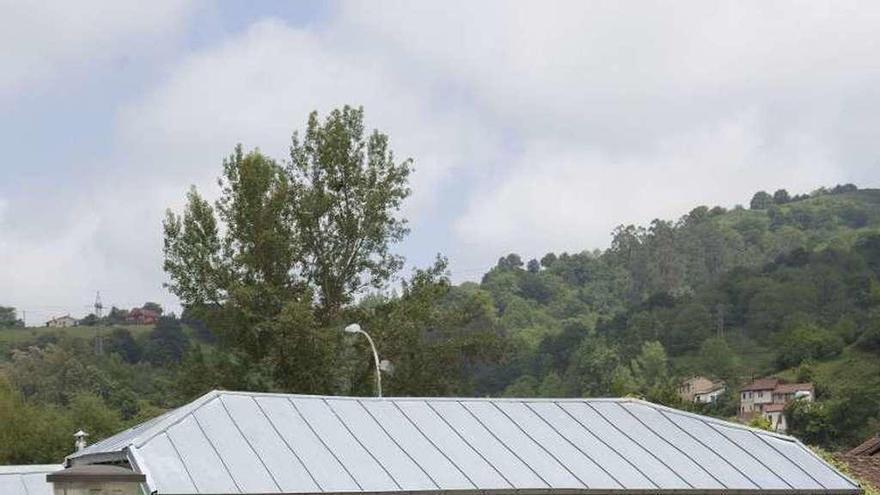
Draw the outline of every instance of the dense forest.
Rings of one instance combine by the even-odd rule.
[[[193,188],[183,212],[169,212],[162,227],[168,288],[180,298],[184,314],[163,316],[152,330],[135,334],[123,326],[112,329],[99,349],[90,338],[60,332],[0,346],[0,463],[54,462],[70,451],[72,432],[83,427],[94,441],[217,388],[329,394],[374,395],[372,359],[365,342],[340,331],[354,321],[371,333],[382,357],[394,365],[383,378],[385,395],[632,396],[724,417],[735,415],[737,386],[766,374],[816,383],[817,402],[790,406],[790,431],[811,443],[834,449],[852,445],[880,427],[880,191],[844,185],[793,196],[784,190],[755,193],[747,207],[697,207],[677,220],[655,220],[646,226],[621,226],[613,231],[609,249],[545,255],[535,260],[507,253],[477,282],[453,284],[442,255],[431,265],[400,276],[403,261],[393,249],[409,230],[398,210],[409,194],[410,160],[395,159],[387,135],[364,131],[362,110],[346,107],[320,119],[312,113],[303,134],[294,134],[290,157],[283,162],[240,147],[222,164],[219,200],[209,203]],[[681,379],[697,374],[724,380],[731,386],[718,403],[707,406],[681,403],[675,391]],[[17,322],[13,310],[5,319]]]

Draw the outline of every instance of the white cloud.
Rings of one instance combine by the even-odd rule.
[[[465,250],[473,260],[491,260],[500,253],[515,251],[527,256],[539,256],[548,251],[577,251],[609,245],[611,230],[617,225],[629,223],[645,224],[654,218],[675,218],[700,204],[730,206],[748,199],[742,192],[786,187],[794,191],[808,191],[818,184],[829,184],[841,180],[842,174],[821,143],[809,136],[794,134],[785,136],[776,143],[767,142],[763,136],[761,118],[753,111],[746,111],[708,129],[700,129],[663,138],[651,151],[619,157],[609,156],[600,149],[579,147],[563,141],[535,141],[511,164],[505,180],[489,195],[473,197],[464,214],[455,224],[455,233],[469,247]]]
[[[610,229],[617,224],[678,216],[699,203],[730,205],[746,201],[756,189],[784,187],[800,193],[836,181],[857,181],[866,186],[880,178],[876,169],[877,142],[866,137],[880,128],[871,114],[880,111],[880,68],[873,55],[880,46],[880,8],[876,3],[859,2],[830,5],[781,2],[680,2],[672,6],[665,2],[563,2],[488,2],[435,5],[393,1],[378,5],[344,4],[343,25],[358,31],[417,71],[440,72],[466,90],[491,126],[506,130],[512,144],[497,151],[495,165],[452,228],[458,244],[454,258],[465,266],[487,265],[501,253],[520,250],[536,255],[550,249],[579,250],[607,245]]]
[[[450,255],[454,268],[487,267],[500,255],[513,250],[530,257],[551,250],[577,251],[607,245],[611,228],[618,224],[679,216],[695,205],[744,203],[755,190],[785,187],[796,193],[841,180],[876,186],[880,103],[880,66],[875,61],[880,43],[880,8],[876,3],[818,4],[775,2],[636,2],[377,2],[344,2],[319,23],[300,28],[280,19],[264,19],[211,45],[181,49],[161,70],[164,77],[117,111],[115,134],[106,137],[117,167],[100,182],[43,196],[44,206],[9,203],[1,220],[0,257],[10,260],[0,271],[0,294],[15,291],[25,300],[72,301],[98,287],[122,301],[171,297],[161,291],[161,216],[165,206],[178,206],[191,182],[210,194],[222,159],[238,141],[283,160],[292,130],[302,128],[309,110],[325,111],[347,103],[365,105],[369,126],[388,132],[397,155],[415,157],[414,195],[406,210],[415,232],[405,248],[410,258],[428,259],[439,249]],[[20,9],[0,19],[0,41],[23,50],[2,56],[8,69],[0,78],[0,93],[17,94],[29,83],[58,84],[80,69],[80,59],[108,61],[130,49],[172,37],[191,9],[138,3],[124,8]]]
[[[249,148],[258,147],[279,160],[286,159],[292,131],[303,128],[309,112],[317,109],[321,114],[345,104],[364,105],[369,125],[388,133],[398,157],[414,156],[416,172],[413,178],[414,197],[407,213],[417,215],[432,204],[432,192],[454,169],[471,160],[484,161],[493,144],[492,133],[476,124],[481,118],[468,109],[433,100],[425,88],[406,84],[398,71],[403,70],[374,52],[341,51],[326,39],[330,35],[291,27],[277,20],[265,20],[251,26],[247,31],[217,47],[187,58],[173,72],[171,77],[147,96],[123,110],[120,118],[121,144],[159,173],[181,179],[181,191],[190,182],[206,184],[218,174],[220,161],[239,141]]]
[[[0,18],[0,43],[4,48],[0,60],[4,69],[0,72],[0,94],[28,90],[33,84],[42,84],[50,80],[64,84],[66,79],[88,68],[96,63],[127,55],[156,43],[162,43],[167,36],[175,34],[182,26],[182,22],[193,9],[192,2],[167,0],[146,2],[110,0],[94,0],[71,2],[24,2],[3,0],[0,4],[3,14]]]

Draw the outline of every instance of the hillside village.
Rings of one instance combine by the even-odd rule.
[[[768,429],[786,434],[787,426],[785,407],[795,401],[813,402],[815,394],[814,385],[810,383],[786,383],[779,378],[769,377],[755,380],[738,389],[739,402],[737,419],[746,423],[754,423],[756,418],[761,418],[767,422]],[[726,383],[701,376],[696,376],[683,381],[679,388],[679,395],[682,401],[700,404],[714,404],[727,389]]]

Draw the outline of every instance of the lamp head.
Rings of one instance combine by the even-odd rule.
[[[347,325],[344,329],[345,332],[350,333],[359,333],[362,331],[360,325],[357,323],[354,323]]]

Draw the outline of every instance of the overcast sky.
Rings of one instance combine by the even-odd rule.
[[[413,232],[400,249],[412,266],[424,266],[439,252],[449,256],[455,280],[478,278],[502,253],[517,252],[528,258],[548,252],[606,248],[613,226],[679,216],[699,204],[731,206],[746,202],[755,190],[785,187],[793,194],[848,181],[870,188],[880,180],[880,3],[735,1],[621,2],[370,2],[322,3],[276,1],[256,2],[23,2],[2,0],[0,22],[0,145],[0,304],[26,309],[30,325],[67,312],[81,317],[100,289],[105,305],[134,306],[151,299],[172,307],[177,301],[161,287],[161,218],[166,207],[179,207],[190,184],[213,197],[222,158],[239,142],[283,160],[292,131],[303,128],[309,110],[325,111],[347,103],[365,106],[369,125],[389,133],[396,155],[414,158],[413,194],[405,209]]]

